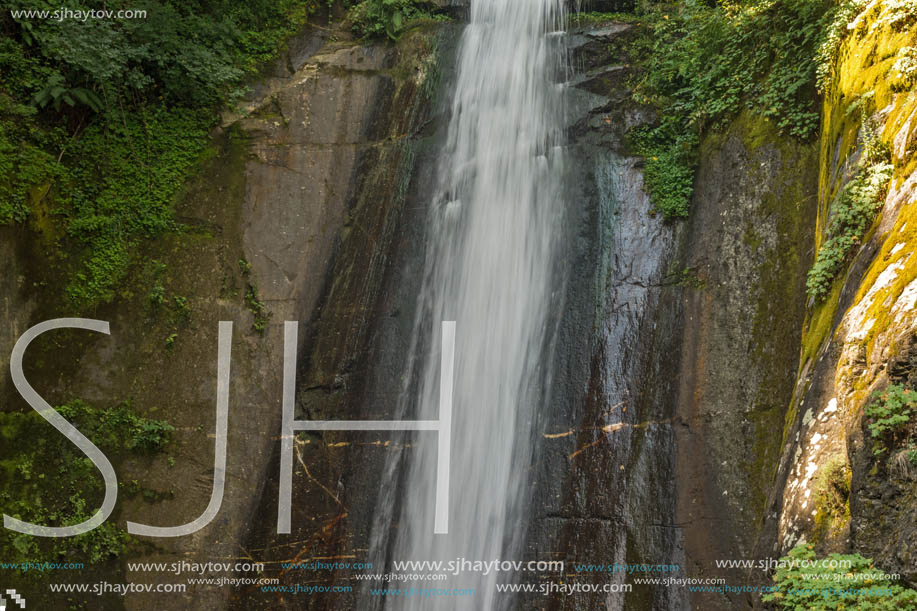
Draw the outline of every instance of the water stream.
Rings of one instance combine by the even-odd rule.
[[[564,211],[562,196],[564,87],[556,82],[564,67],[563,0],[487,0],[474,3],[459,46],[456,86],[446,146],[439,161],[438,189],[428,217],[425,269],[399,412],[406,419],[436,420],[439,416],[440,323],[444,320],[456,320],[455,384],[453,410],[449,535],[433,535],[437,435],[428,433],[412,434],[410,452],[392,457],[386,465],[370,553],[395,560],[516,559],[525,529],[525,511],[537,422],[544,408],[551,375],[552,314],[563,296],[559,259]],[[494,585],[498,576],[467,573],[449,581],[449,588],[475,588],[474,597],[385,598],[385,606],[392,609],[498,609]]]

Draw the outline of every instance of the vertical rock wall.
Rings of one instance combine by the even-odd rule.
[[[730,585],[762,577],[715,569],[716,559],[752,558],[780,445],[779,434],[792,389],[804,304],[799,298],[811,257],[810,241],[814,225],[815,199],[815,150],[779,135],[765,120],[742,114],[725,133],[708,137],[702,144],[690,219],[682,232],[679,283],[665,316],[678,317],[682,336],[679,356],[660,355],[678,385],[675,418],[676,503],[675,520],[683,537],[687,574],[696,578],[725,577]],[[745,604],[740,598],[728,599],[718,594],[696,594],[691,597],[694,609],[729,609]]]
[[[913,383],[917,320],[917,217],[914,212],[917,158],[914,114],[917,108],[912,81],[895,66],[911,52],[916,29],[892,2],[867,4],[847,29],[832,69],[832,81],[825,96],[820,144],[819,181],[819,220],[815,243],[822,244],[830,217],[837,212],[831,203],[856,172],[867,146],[887,148],[893,174],[876,221],[847,268],[824,301],[812,304],[805,326],[801,358],[772,505],[774,523],[771,553],[783,552],[801,542],[816,543],[821,552],[853,550],[873,559],[881,569],[902,574],[910,583],[917,583],[917,559],[914,534],[916,485],[901,447],[889,457],[877,458],[862,412],[872,393],[894,383]],[[831,484],[842,497],[850,496],[845,506],[825,503]]]
[[[267,71],[242,113],[226,115],[196,176],[190,179],[176,205],[176,218],[186,229],[144,244],[136,273],[122,289],[119,301],[91,314],[112,324],[110,338],[83,334],[51,334],[28,353],[30,381],[54,405],[79,397],[103,409],[128,400],[139,414],[166,420],[177,428],[164,456],[126,461],[119,470],[120,481],[152,492],[141,496],[122,493],[113,520],[123,527],[126,520],[158,526],[180,525],[197,519],[210,499],[213,472],[217,331],[218,320],[233,321],[227,476],[221,510],[211,524],[191,536],[168,539],[139,539],[118,563],[125,583],[173,583],[184,579],[167,573],[126,571],[125,561],[152,562],[224,562],[293,559],[303,550],[291,546],[245,552],[244,540],[270,545],[269,533],[276,529],[276,491],[264,483],[277,480],[284,320],[301,320],[300,345],[306,364],[299,382],[303,394],[351,388],[351,370],[360,358],[379,294],[413,161],[414,144],[425,137],[432,93],[437,87],[436,49],[443,26],[411,29],[400,41],[363,44],[349,40],[348,31],[310,28],[290,42],[288,52]],[[41,255],[41,214],[33,227],[4,228],[0,251],[10,273],[2,275],[4,297],[0,304],[7,321],[0,350],[8,355],[16,338],[26,327],[51,317],[72,315],[60,296],[59,271]],[[247,593],[223,587],[189,589],[188,594],[133,595],[100,599],[100,608],[155,609],[170,608],[222,609]],[[162,283],[167,304],[176,296],[187,301],[189,315],[179,320],[148,305],[152,280]],[[296,496],[295,524],[308,531],[323,515]],[[310,488],[311,476],[298,469],[295,487],[321,506],[322,487]],[[4,372],[0,386],[6,409],[23,407]],[[324,414],[335,416],[336,396],[318,401]],[[44,591],[36,599],[67,606]],[[228,571],[197,575],[214,578],[235,576]],[[107,565],[107,580],[120,569]]]

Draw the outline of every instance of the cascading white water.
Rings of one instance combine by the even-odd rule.
[[[474,0],[459,49],[456,89],[446,147],[440,160],[438,195],[431,208],[426,245],[426,269],[410,353],[406,388],[416,389],[402,399],[401,415],[409,419],[437,420],[439,412],[440,322],[456,320],[455,375],[448,535],[433,535],[436,434],[416,433],[410,453],[387,464],[374,532],[375,554],[388,544],[395,560],[512,559],[525,528],[524,493],[527,489],[536,415],[543,406],[550,366],[552,289],[557,289],[558,248],[563,220],[562,183],[563,87],[555,82],[564,62],[562,39],[564,0]],[[386,598],[386,609],[494,609],[496,573],[485,576],[469,574],[413,587],[475,588],[475,597],[398,598]],[[394,521],[398,523],[393,542],[387,540]]]

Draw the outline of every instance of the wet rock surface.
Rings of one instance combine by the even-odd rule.
[[[805,303],[798,296],[804,293],[805,274],[811,261],[810,237],[813,230],[815,194],[814,149],[780,137],[764,120],[743,116],[723,134],[708,137],[702,146],[691,215],[681,239],[682,297],[676,311],[683,329],[678,365],[671,371],[679,383],[676,417],[676,520],[683,533],[688,575],[695,577],[723,577],[729,585],[764,581],[767,575],[715,569],[715,560],[756,557],[756,536],[762,523],[773,466],[780,451],[780,432],[792,389]],[[745,597],[727,598],[719,595],[698,594],[691,597],[694,609],[738,609],[749,604]]]
[[[308,158],[303,172],[291,175],[291,184],[318,191],[320,201],[341,203],[337,218],[322,215],[333,245],[316,297],[316,307],[301,318],[296,404],[296,419],[391,419],[411,328],[413,303],[422,266],[424,216],[440,133],[439,81],[448,73],[456,31],[449,27],[409,33],[396,45],[332,45],[315,56],[303,71],[317,70],[305,99],[291,91],[291,120],[312,124],[324,152]],[[290,598],[265,596],[258,590],[239,589],[232,608],[307,608],[324,609],[357,608],[360,582],[353,579],[354,570],[315,573],[282,569],[280,562],[340,561],[365,562],[384,455],[401,449],[406,442],[386,432],[297,434],[295,445],[291,535],[276,536],[277,477],[270,474],[247,541],[270,564],[264,575],[279,578],[281,584],[294,585],[306,578],[326,586],[353,586],[353,593],[332,593]],[[304,275],[315,277],[315,267],[304,261],[290,265]],[[269,153],[289,154],[284,144],[266,146]],[[337,190],[328,190],[327,175],[340,177]],[[279,473],[277,449],[270,462],[271,474]],[[274,273],[281,288],[289,277],[278,269]],[[277,181],[259,181],[267,189],[277,189]],[[291,240],[291,253],[300,253],[299,241]],[[315,182],[303,181],[303,175],[315,172]]]
[[[28,371],[34,386],[54,405],[79,397],[102,408],[130,399],[137,413],[167,420],[177,429],[168,448],[170,458],[126,461],[118,475],[123,482],[135,480],[155,493],[156,502],[123,494],[113,519],[167,527],[191,522],[207,508],[213,480],[217,321],[233,321],[227,478],[220,512],[210,525],[191,536],[138,543],[130,561],[165,562],[184,557],[196,562],[281,561],[317,552],[317,543],[338,532],[318,520],[340,514],[337,478],[324,469],[325,453],[297,470],[294,522],[301,537],[270,548],[276,524],[276,487],[281,411],[284,320],[301,320],[300,416],[348,417],[362,404],[343,400],[363,382],[359,367],[372,320],[392,314],[377,305],[414,161],[431,121],[429,98],[435,92],[437,41],[448,39],[449,26],[412,30],[398,43],[358,44],[339,31],[332,41],[326,28],[306,28],[254,89],[245,114],[226,115],[198,175],[190,179],[176,205],[176,217],[187,229],[142,246],[148,264],[124,287],[121,300],[92,314],[111,323],[110,338],[71,334],[37,342],[34,350],[53,355]],[[44,263],[40,237],[16,235],[0,240],[0,252],[17,273],[3,274],[4,308],[9,309],[3,351],[31,324],[63,314],[57,269]],[[105,599],[99,608],[157,609],[189,606],[200,609],[253,608],[245,590],[215,587],[190,593]],[[149,308],[147,268],[156,269],[168,299],[185,298],[190,314],[177,322]],[[174,583],[174,575],[124,570],[125,583]],[[5,376],[0,390],[12,408],[22,405]],[[253,577],[228,570],[200,577]],[[280,608],[275,600],[258,595],[265,608]],[[19,262],[36,261],[35,271]]]
[[[848,432],[846,448],[851,466],[850,501],[849,544],[861,554],[872,559],[884,572],[900,574],[905,582],[913,586],[917,583],[917,469],[910,459],[906,450],[895,450],[880,457],[875,455],[873,442],[864,416],[857,423],[859,428]],[[917,369],[915,359],[917,355],[917,336],[909,334],[897,341],[897,353],[888,364],[889,383],[912,386]]]
[[[572,73],[569,101],[570,141],[567,148],[569,228],[566,244],[568,273],[562,309],[557,312],[558,333],[550,413],[545,414],[538,461],[532,468],[531,522],[527,536],[527,558],[565,561],[566,575],[523,575],[523,579],[594,584],[625,584],[626,575],[598,570],[576,573],[573,564],[596,565],[668,562],[680,555],[672,520],[672,426],[654,400],[666,396],[666,387],[646,384],[657,373],[645,344],[666,341],[654,334],[655,307],[666,284],[664,262],[675,246],[673,229],[651,213],[651,205],[645,194],[639,160],[628,153],[624,144],[626,131],[646,119],[646,111],[631,101],[627,83],[630,70],[624,50],[631,33],[626,25],[613,23],[571,33],[570,46]],[[515,609],[678,608],[679,599],[663,589],[638,589],[626,596],[604,593],[521,597]]]
[[[752,555],[779,438],[773,435],[789,401],[803,308],[796,300],[809,258],[804,249],[811,231],[811,150],[790,145],[763,126],[743,123],[705,147],[695,202],[696,218],[679,229],[654,215],[643,191],[640,164],[624,147],[626,131],[648,118],[646,111],[630,102],[625,54],[628,26],[614,25],[572,33],[569,113],[567,271],[557,316],[552,409],[544,415],[534,464],[520,468],[519,476],[532,480],[530,525],[517,533],[525,538],[525,558],[587,564],[670,563],[684,567],[680,575],[705,576],[713,559]],[[402,131],[417,133],[406,155],[383,149],[363,156],[353,202],[316,312],[305,329],[298,380],[298,418],[392,419],[399,392],[412,392],[401,383],[422,270],[425,211],[431,199],[437,140],[446,121],[433,104]],[[278,560],[365,559],[385,453],[410,451],[411,438],[363,432],[297,436],[292,546],[272,537],[276,485],[269,480],[249,548]],[[601,606],[614,609],[732,608],[749,602],[708,596],[690,600],[682,589],[638,586],[631,595],[523,596],[514,600],[515,608],[587,609]],[[339,608],[361,592],[350,571],[338,571],[320,583],[352,585],[356,592],[273,603],[299,608]],[[392,184],[393,176],[404,181],[404,202],[392,201],[383,189],[381,206],[365,206],[369,185]],[[586,571],[576,581],[600,584],[625,582],[625,575]],[[269,573],[293,584],[303,575],[274,568]],[[242,591],[238,605],[262,604]],[[744,582],[750,576],[735,574],[730,583]],[[749,448],[736,461],[735,447]]]

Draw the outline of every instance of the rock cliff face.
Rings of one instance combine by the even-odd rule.
[[[674,410],[676,450],[675,485],[677,492],[675,522],[682,531],[688,574],[697,577],[725,576],[728,583],[742,583],[748,576],[716,570],[715,559],[754,557],[755,535],[763,518],[773,467],[780,450],[779,432],[791,393],[804,307],[804,277],[811,260],[811,237],[815,222],[815,149],[779,136],[765,121],[743,115],[723,134],[708,137],[702,145],[690,220],[681,232],[681,282],[663,315],[677,318],[681,336],[679,357],[667,359],[666,371],[675,378],[677,396]],[[695,609],[728,609],[743,606],[743,601],[714,595],[697,595],[691,600]]]
[[[429,200],[430,176],[435,169],[436,150],[446,119],[437,114],[442,106],[436,96],[449,69],[455,33],[453,26],[439,26],[431,30],[411,31],[396,44],[365,46],[332,44],[311,58],[314,84],[304,93],[295,76],[281,99],[287,99],[286,112],[328,134],[321,149],[326,164],[304,168],[305,175],[314,175],[314,187],[303,181],[303,173],[289,175],[289,189],[318,189],[322,200],[337,207],[336,216],[320,215],[321,225],[328,229],[332,256],[319,274],[306,259],[295,264],[296,271],[322,282],[314,306],[299,316],[301,349],[297,371],[296,419],[389,419],[400,387],[400,367],[410,333],[413,303],[422,268],[424,212]],[[396,449],[383,433],[297,434],[295,445],[291,535],[276,536],[278,455],[276,447],[265,487],[247,539],[269,565],[266,574],[288,585],[301,582],[302,573],[281,570],[279,562],[303,562],[317,558],[365,559],[385,454]],[[275,600],[256,591],[239,590],[235,608],[357,608],[356,592],[311,595],[308,600]],[[323,584],[348,583],[347,577],[322,572]],[[266,145],[265,153],[287,155],[285,145]],[[269,190],[276,189],[276,182],[265,175],[256,183]],[[328,174],[341,177],[333,190],[327,187]],[[290,252],[300,251],[294,239]],[[291,134],[278,126],[285,139]]]
[[[862,412],[872,393],[893,384],[913,384],[917,282],[917,247],[913,203],[917,184],[914,121],[917,104],[909,83],[895,63],[912,51],[914,25],[900,19],[893,4],[871,3],[853,20],[840,47],[824,103],[820,140],[817,243],[822,245],[837,195],[867,160],[867,149],[885,149],[894,171],[876,222],[856,252],[855,258],[824,301],[813,305],[807,315],[797,379],[784,434],[784,444],[771,505],[773,554],[803,541],[812,542],[825,551],[853,550],[873,559],[881,569],[901,574],[911,584],[917,583],[917,549],[914,536],[915,500],[917,489],[904,448],[894,448],[891,456],[876,458]],[[830,504],[827,500],[834,492],[847,502]]]
[[[523,473],[531,482],[531,522],[525,533],[527,559],[680,564],[690,577],[722,576],[731,584],[764,581],[766,574],[713,571],[715,559],[776,557],[800,541],[815,541],[823,551],[856,550],[917,584],[917,477],[904,458],[876,458],[862,412],[872,391],[917,380],[917,214],[912,210],[917,174],[917,97],[896,91],[886,77],[915,31],[895,24],[883,4],[868,6],[841,46],[817,145],[803,145],[779,136],[765,121],[742,114],[728,129],[703,141],[690,221],[675,226],[654,215],[642,187],[641,163],[625,147],[625,132],[649,116],[626,89],[628,25],[608,24],[571,33],[568,198],[570,205],[563,310],[557,313],[556,409],[545,415],[537,460]],[[227,488],[220,513],[210,526],[190,537],[138,544],[130,561],[155,562],[184,557],[264,561],[286,586],[302,582],[302,573],[280,569],[280,562],[366,557],[385,453],[399,450],[393,437],[367,433],[299,434],[295,442],[292,536],[275,536],[284,320],[300,320],[296,406],[299,419],[392,419],[423,266],[423,228],[448,107],[450,65],[459,26],[438,24],[411,30],[397,43],[359,44],[319,28],[304,32],[257,86],[243,113],[225,116],[209,154],[177,203],[177,216],[187,229],[143,246],[145,259],[164,264],[161,280],[168,295],[187,298],[191,317],[177,325],[148,309],[148,278],[131,279],[118,302],[93,314],[113,325],[111,338],[64,334],[39,342],[27,372],[35,388],[54,405],[77,396],[104,407],[129,399],[138,412],[168,420],[177,428],[169,457],[127,461],[119,477],[155,491],[156,502],[123,495],[113,519],[165,526],[192,522],[207,506],[212,478],[218,320],[234,321]],[[23,408],[8,379],[8,354],[16,338],[33,323],[69,314],[60,300],[58,272],[42,255],[43,226],[39,209],[29,227],[0,229],[0,256],[7,266],[0,278],[0,397],[12,408]],[[887,147],[895,171],[877,222],[826,300],[806,302],[804,282],[817,246],[823,242],[834,199],[876,138]],[[638,586],[628,597],[518,598],[517,608],[730,609],[757,603],[751,599]],[[195,591],[195,609],[358,608],[359,589],[346,572],[336,572],[323,585],[354,585],[354,592],[283,599],[245,588]],[[104,603],[135,610],[188,606],[183,594]],[[173,581],[167,576],[122,569],[125,582]],[[824,503],[831,481],[839,482],[840,506]],[[626,579],[596,573],[595,584]],[[592,8],[620,8],[626,4],[597,2]]]
[[[309,29],[292,41],[285,56],[269,69],[241,115],[226,115],[208,155],[176,204],[176,216],[188,229],[145,245],[143,256],[156,265],[166,296],[186,298],[191,314],[173,331],[173,322],[148,307],[149,278],[135,278],[125,287],[120,301],[94,314],[111,322],[111,338],[61,334],[35,345],[42,356],[26,368],[33,385],[53,405],[78,396],[103,408],[129,399],[137,412],[170,421],[177,429],[167,457],[125,463],[118,477],[156,492],[156,502],[122,496],[113,519],[162,526],[185,524],[197,518],[208,504],[213,472],[216,372],[217,321],[233,321],[227,482],[220,512],[210,525],[192,536],[139,543],[130,556],[131,561],[171,561],[181,557],[240,558],[240,543],[253,528],[252,518],[263,518],[266,532],[276,529],[276,496],[265,496],[265,481],[276,481],[281,410],[284,320],[310,321],[298,336],[308,364],[300,381],[304,393],[350,387],[347,375],[360,353],[377,301],[414,157],[414,144],[425,137],[436,79],[437,46],[449,28],[438,27],[435,32],[415,28],[396,45],[350,43],[342,30],[331,42],[326,28]],[[28,326],[53,317],[70,315],[60,298],[53,267],[42,260],[40,214],[34,228],[5,229],[0,251],[8,267],[2,278],[4,372],[1,393],[13,407],[24,406],[9,382],[7,360],[14,341]],[[105,604],[132,609],[177,608],[191,604],[190,595],[159,595],[155,597],[134,596]],[[226,608],[228,588],[211,588],[194,593],[194,608]],[[173,581],[166,574],[129,572],[122,566],[125,582]],[[315,514],[305,507],[295,516],[311,526]],[[289,547],[276,553],[279,558],[293,558],[301,551]],[[269,515],[258,514],[262,503],[272,503]]]
[[[632,100],[627,83],[633,72],[628,60],[628,47],[636,28],[622,24],[608,23],[570,32],[571,60],[566,198],[569,226],[565,241],[567,277],[562,310],[557,313],[558,332],[550,412],[545,414],[538,461],[532,470],[531,521],[526,535],[528,559],[565,560],[568,574],[573,563],[596,564],[651,562],[677,554],[675,533],[671,526],[671,425],[643,389],[652,360],[644,342],[653,341],[653,316],[666,281],[667,261],[674,251],[674,230],[653,213],[644,189],[640,161],[627,150],[625,133],[648,118],[647,110]],[[647,608],[648,603],[676,609],[679,601],[663,588],[649,589],[638,596],[598,593],[575,596],[532,596],[516,601],[515,609]],[[626,575],[597,572],[578,575],[577,582],[594,584],[625,583]]]

